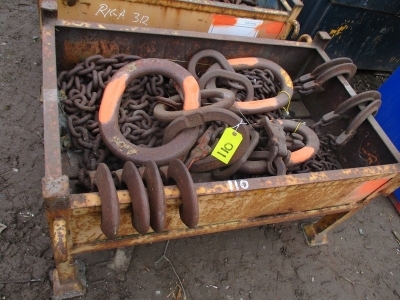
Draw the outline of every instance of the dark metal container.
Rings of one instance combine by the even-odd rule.
[[[332,39],[325,51],[331,58],[335,58],[345,56],[352,59],[359,69],[390,71],[395,70],[400,64],[400,55],[398,49],[400,45],[400,2],[387,0],[383,1],[327,0],[303,0],[304,7],[298,18],[301,27],[300,34],[308,34],[312,36],[317,32],[322,30],[327,32],[331,35]]]

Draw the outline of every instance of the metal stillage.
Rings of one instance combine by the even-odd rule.
[[[249,38],[162,29],[151,29],[101,23],[81,22],[56,18],[54,9],[44,0],[42,6],[44,132],[45,162],[45,176],[43,180],[43,194],[56,265],[53,275],[54,297],[63,298],[82,294],[86,291],[81,279],[78,266],[74,264],[74,255],[81,253],[199,235],[312,217],[321,217],[315,224],[304,225],[304,231],[310,246],[327,243],[326,235],[334,226],[348,218],[378,195],[387,195],[399,186],[400,173],[399,154],[372,116],[363,122],[352,139],[345,146],[337,148],[337,156],[342,169],[309,173],[222,180],[200,180],[193,184],[199,209],[198,223],[190,228],[182,222],[179,208],[182,203],[182,193],[177,185],[167,185],[163,187],[166,208],[165,225],[161,232],[150,231],[145,234],[139,234],[132,225],[131,194],[125,189],[117,191],[119,222],[119,228],[116,238],[107,238],[102,231],[102,201],[97,192],[82,193],[75,189],[76,176],[69,172],[70,161],[63,162],[60,142],[60,96],[56,81],[62,70],[69,70],[92,55],[99,54],[106,57],[121,53],[149,58],[168,59],[186,68],[189,59],[200,50],[212,49],[224,54],[228,59],[242,57],[260,57],[268,59],[281,66],[291,78],[299,78],[329,60],[323,49],[330,39],[325,33],[318,34],[311,43]],[[292,105],[304,107],[302,113],[308,121],[315,122],[356,93],[342,75],[333,78],[324,84],[324,91],[314,94],[303,93]],[[348,120],[340,120],[335,126],[327,127],[327,133],[336,136],[340,135],[348,124]],[[360,113],[360,107],[354,107],[347,112],[350,119]]]
[[[293,28],[295,36],[299,31],[299,25],[296,19],[303,6],[301,0],[288,1],[284,0],[268,1],[263,2],[276,2],[275,4],[263,7],[254,6],[260,1],[245,1],[254,5],[237,5],[228,2],[238,3],[243,1],[216,1],[194,0],[161,0],[156,1],[144,0],[120,0],[116,1],[104,0],[78,1],[74,0],[57,0],[58,18],[86,22],[94,22],[141,27],[171,29],[226,34],[240,36],[285,39]]]

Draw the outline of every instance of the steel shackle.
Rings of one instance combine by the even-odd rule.
[[[276,97],[254,101],[235,102],[235,104],[229,109],[237,113],[241,112],[245,115],[262,113],[275,110],[283,107],[288,104],[293,94],[293,84],[291,79],[287,72],[279,65],[267,59],[255,57],[246,57],[242,58],[230,59],[228,61],[235,71],[247,69],[269,69],[278,81],[281,87],[281,90]],[[215,77],[209,80],[205,85],[207,89],[216,87],[216,82]],[[208,68],[206,72],[203,76],[207,76],[207,73],[220,69],[219,64],[215,64]]]
[[[175,138],[173,142],[158,147],[150,148],[141,147],[133,144],[126,139],[119,130],[118,121],[119,108],[125,88],[135,79],[150,74],[159,74],[171,78],[178,85],[183,97],[183,110],[190,110],[200,108],[200,91],[196,79],[185,69],[179,65],[170,61],[162,59],[152,58],[138,60],[127,65],[117,71],[106,86],[100,107],[99,114],[99,126],[102,139],[110,151],[119,158],[125,161],[131,161],[137,164],[142,165],[151,160],[158,165],[166,165],[171,159],[181,157],[187,154],[191,147],[195,144],[199,129],[197,127],[188,129],[183,131]]]

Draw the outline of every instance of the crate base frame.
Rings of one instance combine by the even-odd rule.
[[[199,227],[192,229],[186,228],[179,218],[180,193],[176,186],[165,186],[167,209],[167,224],[164,232],[140,235],[132,229],[130,211],[130,197],[128,191],[118,191],[121,213],[121,223],[119,237],[115,240],[107,240],[100,230],[101,214],[101,202],[97,193],[70,194],[69,178],[63,174],[60,156],[60,145],[56,142],[59,138],[58,99],[56,77],[56,26],[64,27],[139,33],[165,35],[178,39],[181,35],[205,40],[208,35],[200,33],[174,32],[163,30],[147,30],[120,26],[92,23],[77,23],[69,21],[43,18],[42,22],[43,50],[43,82],[45,161],[45,177],[42,182],[45,207],[52,243],[56,268],[52,274],[54,299],[63,299],[84,294],[86,290],[85,281],[80,271],[80,266],[74,263],[74,255],[81,253],[126,247],[141,244],[168,240],[262,225],[319,217],[318,221],[303,226],[307,242],[312,246],[326,243],[328,233],[379,195],[387,195],[400,185],[400,166],[397,155],[392,150],[393,146],[383,134],[373,117],[369,118],[369,122],[398,161],[381,165],[312,173],[247,179],[244,188],[234,188],[233,182],[225,181],[194,184],[199,198],[200,214]],[[327,43],[326,35],[321,33],[313,44],[293,42],[255,39],[238,39],[233,37],[215,36],[214,40],[224,39],[244,43],[254,43],[279,47],[285,47],[289,50],[297,47],[315,52],[319,59],[312,65],[309,58],[307,68],[311,70],[322,61],[329,59],[322,49]],[[339,76],[333,84],[341,87],[336,96],[340,98],[354,92],[343,77]],[[68,51],[70,46],[67,42],[62,50]],[[304,68],[297,72],[310,71]]]
[[[317,246],[327,244],[328,233],[337,226],[341,224],[379,195],[388,195],[399,185],[400,175],[387,180],[377,179],[371,187],[374,191],[368,190],[369,195],[361,200],[348,204],[305,211],[264,216],[230,222],[200,226],[194,229],[183,228],[142,236],[137,234],[132,236],[122,236],[116,240],[109,240],[105,239],[90,242],[79,245],[71,245],[72,234],[80,230],[73,227],[73,222],[68,222],[79,208],[74,205],[64,212],[64,216],[56,217],[47,210],[49,224],[52,224],[52,239],[55,256],[56,268],[52,274],[54,299],[64,299],[83,295],[86,291],[85,280],[80,270],[81,266],[74,262],[74,255],[81,253],[126,247],[147,243],[214,233],[283,222],[300,220],[317,217],[321,217],[315,222],[307,224],[302,224],[303,232],[307,242],[311,246]],[[119,191],[121,209],[130,201],[127,191]],[[99,201],[97,193],[86,194],[88,202]],[[61,221],[66,226],[60,231],[58,225]],[[166,188],[174,191],[179,193],[174,185]],[[365,196],[365,186],[370,186],[371,182],[366,181],[363,186]],[[64,202],[66,197],[60,197],[59,201]],[[87,206],[82,205],[81,208],[92,209]],[[60,216],[60,210],[56,211]],[[54,203],[55,199],[49,200]],[[73,199],[74,195],[68,197]]]

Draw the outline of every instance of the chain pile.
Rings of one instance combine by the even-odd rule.
[[[253,85],[254,93],[254,100],[258,100],[270,98],[276,96],[281,90],[279,85],[275,82],[275,78],[273,74],[270,70],[266,69],[263,70],[259,69],[247,69],[243,70],[238,70],[237,73],[241,74],[248,78]],[[246,95],[244,91],[239,91],[237,94],[237,99],[241,101],[245,99]]]
[[[100,55],[95,55],[90,57],[70,70],[61,72],[58,77],[58,87],[60,91],[62,107],[67,117],[67,123],[73,149],[82,152],[78,182],[87,189],[93,188],[87,171],[95,171],[100,163],[105,163],[111,171],[121,169],[124,162],[117,158],[107,149],[100,136],[98,114],[104,90],[109,80],[117,70],[129,63],[140,59],[140,57],[121,54],[106,58]],[[119,110],[118,122],[120,130],[124,137],[134,144],[149,148],[161,146],[164,130],[169,123],[156,119],[153,114],[154,108],[160,101],[176,108],[180,106],[174,103],[168,103],[168,97],[179,94],[170,80],[160,75],[149,75],[133,80],[124,92]],[[253,86],[255,100],[261,100],[277,96],[282,90],[281,86],[269,69],[238,69],[237,73],[247,78]],[[330,148],[328,137],[320,136],[321,146],[315,157],[304,163],[287,169],[287,174],[311,172],[336,169],[340,167]],[[264,151],[268,149],[269,138],[262,125],[260,120],[266,116],[269,120],[283,119],[287,116],[285,107],[275,110],[258,114],[251,114],[244,117],[250,126],[260,134],[260,141],[255,149],[257,151]],[[222,122],[214,121],[206,124],[206,128],[212,127],[209,145],[215,145],[223,130],[227,125]],[[292,152],[304,146],[302,135],[286,132],[286,143]],[[230,89],[233,85],[237,88],[236,101],[245,101],[246,95],[246,90],[227,80],[217,80],[217,86]]]

